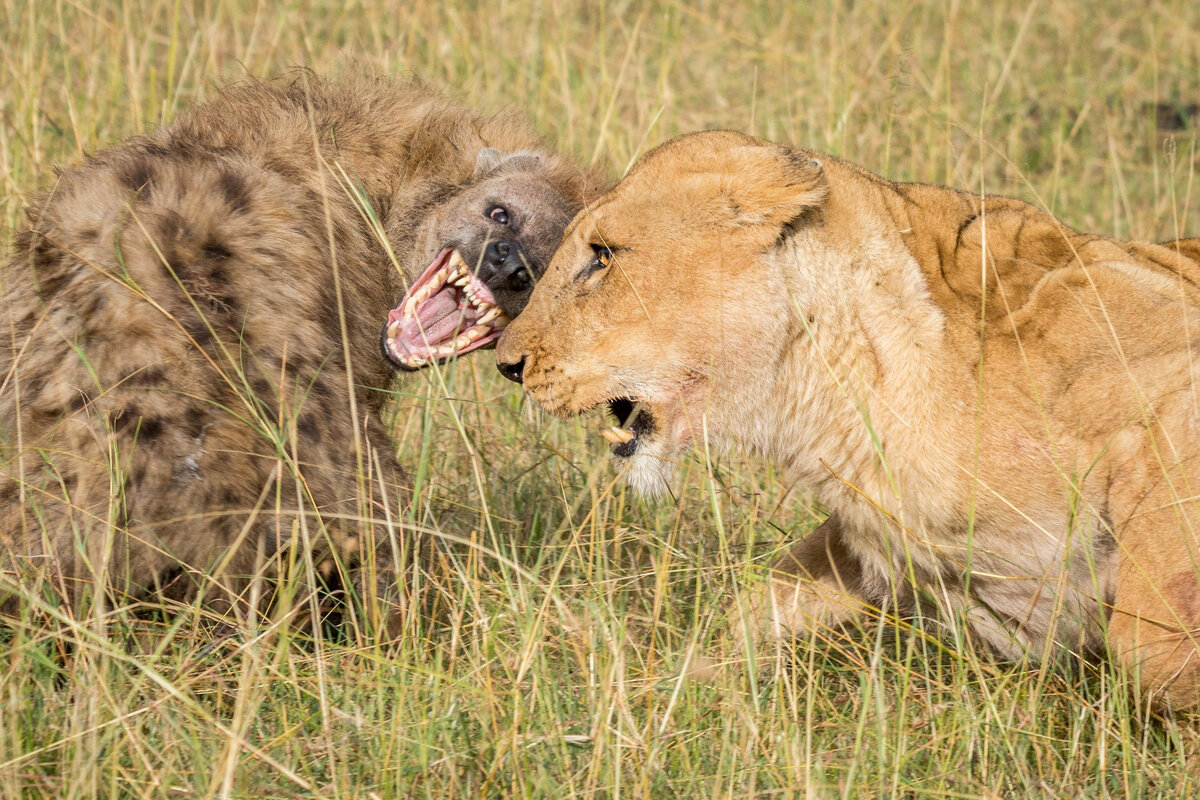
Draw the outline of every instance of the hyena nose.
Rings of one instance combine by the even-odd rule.
[[[485,249],[478,277],[494,289],[505,289],[515,292],[525,291],[532,283],[532,276],[527,268],[520,247],[508,241],[495,241],[488,244]]]
[[[490,243],[487,249],[486,256],[489,262],[495,265],[500,265],[509,257],[512,248],[510,242],[498,241]]]
[[[521,358],[520,360],[514,363],[503,363],[497,360],[497,367],[501,374],[508,379],[517,383],[522,383],[525,364],[525,358]]]

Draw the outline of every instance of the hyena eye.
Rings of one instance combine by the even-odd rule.
[[[487,216],[494,221],[502,225],[509,225],[509,215],[507,210],[500,206],[492,206],[487,213]]]
[[[610,248],[600,245],[591,245],[594,253],[594,259],[585,266],[576,276],[576,280],[580,280],[607,268],[611,265],[613,259],[613,255]]]

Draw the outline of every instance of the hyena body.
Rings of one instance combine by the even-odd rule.
[[[53,587],[73,604],[102,582],[113,597],[196,597],[219,610],[240,604],[253,575],[273,572],[272,560],[301,540],[317,560],[370,564],[370,590],[382,589],[394,600],[399,561],[417,562],[429,544],[398,534],[405,483],[379,415],[392,369],[379,350],[379,330],[396,298],[447,245],[442,236],[496,238],[480,206],[497,197],[544,207],[538,225],[525,230],[524,263],[537,277],[586,190],[580,172],[551,153],[520,123],[467,110],[419,84],[361,76],[328,84],[300,72],[280,81],[237,84],[155,133],[130,139],[71,168],[34,204],[3,277],[0,332],[0,610],[13,610],[18,593]],[[515,317],[527,291],[495,301]]]

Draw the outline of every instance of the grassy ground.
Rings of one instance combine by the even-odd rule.
[[[436,377],[427,373],[399,384],[396,406],[397,451],[419,481],[415,521],[459,543],[452,629],[410,638],[389,654],[350,639],[309,641],[270,627],[216,640],[199,634],[194,612],[182,612],[146,633],[89,626],[0,631],[0,797],[864,797],[1182,797],[1200,794],[1200,742],[1195,725],[1150,719],[1104,666],[1040,669],[990,662],[905,626],[866,630],[853,643],[799,642],[785,671],[772,659],[748,668],[722,637],[736,583],[783,542],[810,528],[821,512],[767,464],[693,457],[669,501],[645,503],[613,484],[596,421],[565,424],[542,419],[497,375],[487,353]],[[0,0],[0,231],[8,242],[30,191],[48,183],[55,165],[163,121],[223,80],[305,64],[326,73],[355,61],[389,71],[414,71],[480,105],[519,107],[561,147],[621,172],[641,151],[678,132],[707,127],[736,128],[833,152],[888,175],[1019,196],[1049,208],[1075,227],[1152,240],[1199,233],[1195,103],[1200,102],[1200,6],[1190,0],[1001,3],[866,0],[572,3],[360,0],[268,3],[251,0]]]

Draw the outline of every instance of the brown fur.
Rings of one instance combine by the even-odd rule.
[[[15,575],[33,593],[49,579],[74,603],[97,578],[119,596],[203,597],[215,609],[240,603],[254,574],[272,573],[277,555],[299,540],[319,560],[333,556],[344,565],[370,562],[371,587],[395,599],[396,565],[428,557],[429,543],[401,535],[405,483],[379,415],[392,373],[378,342],[390,307],[452,237],[479,238],[488,197],[527,203],[540,222],[525,234],[525,250],[541,253],[540,273],[566,223],[592,188],[575,166],[552,154],[518,120],[469,111],[416,82],[361,76],[326,83],[303,71],[280,80],[235,84],[157,132],[129,140],[67,170],[31,210],[3,279],[0,417],[4,421],[0,469],[0,573],[8,573],[8,600],[0,585],[0,608],[13,611]],[[373,209],[399,270],[347,188],[352,183]],[[515,317],[527,294],[506,294],[503,310]],[[521,153],[520,164],[503,163],[508,153]]]
[[[613,445],[615,462],[642,489],[661,489],[675,461],[697,441],[760,452],[782,461],[834,514],[778,563],[773,578],[751,603],[753,624],[776,634],[845,623],[864,611],[931,598],[952,619],[964,619],[974,637],[1003,655],[1041,657],[1049,644],[1075,652],[1104,647],[1139,673],[1144,689],[1181,707],[1200,700],[1198,580],[1200,573],[1200,398],[1196,390],[1200,326],[1200,242],[1128,243],[1077,233],[1037,208],[1013,199],[972,195],[941,187],[892,183],[839,160],[729,132],[709,132],[675,139],[645,156],[616,188],[577,216],[523,316],[507,329],[497,352],[502,371],[523,376],[527,392],[551,412],[569,416],[622,396],[641,401],[632,442]]]

